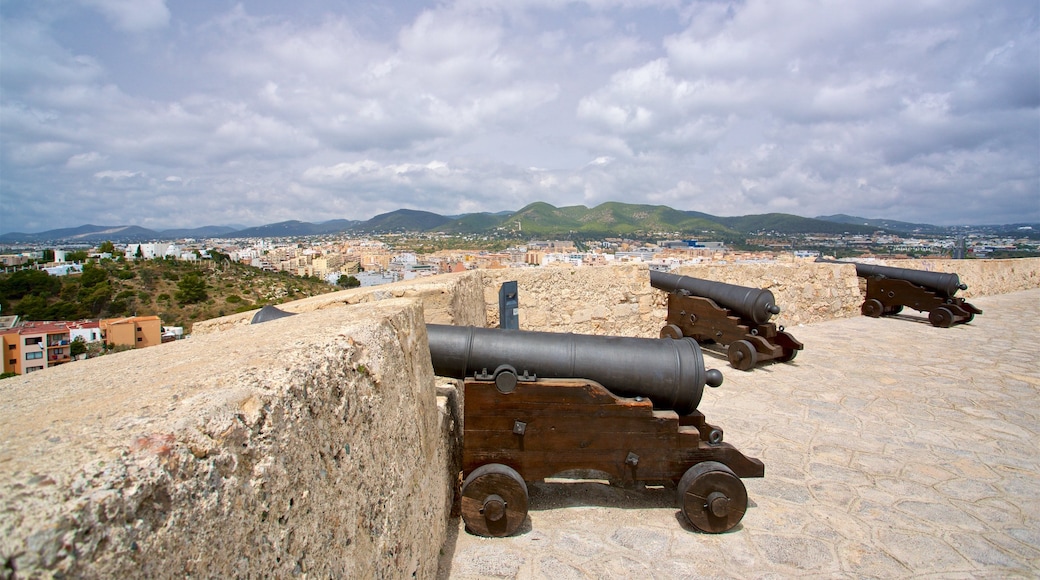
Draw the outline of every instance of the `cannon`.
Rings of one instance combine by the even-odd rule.
[[[969,322],[983,311],[954,294],[959,290],[966,290],[967,286],[960,282],[958,274],[926,271],[852,262],[817,259],[817,262],[845,264],[851,263],[855,265],[858,276],[866,280],[866,295],[860,311],[863,315],[875,318],[900,313],[905,306],[927,314],[928,320],[933,326],[945,328]]]
[[[573,470],[603,472],[617,485],[675,485],[679,509],[693,528],[716,534],[733,528],[743,517],[749,501],[741,477],[763,477],[763,462],[746,456],[724,440],[722,428],[707,423],[698,408],[704,386],[718,387],[724,379],[719,371],[705,369],[699,345],[692,339],[669,340],[426,324],[431,360],[436,375],[463,380],[464,398],[463,477],[460,510],[469,533],[496,538],[513,534],[526,519],[528,504],[527,484]]]
[[[661,338],[693,338],[701,344],[717,343],[724,346],[731,366],[740,370],[751,370],[760,361],[776,360],[782,362],[792,361],[804,346],[781,327],[767,321],[781,311],[770,290],[739,286],[651,270],[650,277],[652,287],[668,292],[668,311],[665,324],[660,333]]]

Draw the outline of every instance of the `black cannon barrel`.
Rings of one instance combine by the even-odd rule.
[[[857,275],[861,277],[880,276],[895,279],[901,279],[943,293],[948,297],[952,297],[959,290],[966,290],[967,286],[960,283],[958,274],[926,271],[869,264],[856,263]]]
[[[491,373],[506,364],[520,374],[532,374],[538,377],[567,378],[582,378],[595,381],[616,395],[627,397],[645,396],[659,409],[671,409],[682,415],[691,414],[699,406],[705,384],[715,387],[722,383],[722,374],[716,370],[706,370],[699,345],[690,337],[677,340],[540,332],[506,329],[426,324],[434,374],[456,378],[465,378],[484,371]]]
[[[758,324],[766,324],[772,315],[779,314],[780,308],[776,305],[774,296],[769,290],[746,287],[695,278],[651,270],[650,275],[651,285],[656,288],[670,292],[685,291],[692,295],[711,299],[722,306],[730,309]]]
[[[853,262],[844,262],[818,259],[817,262],[842,263],[854,263],[858,277],[873,277],[878,276],[893,279],[900,279],[943,293],[948,297],[954,296],[958,290],[967,290],[967,285],[961,283],[957,273],[946,273],[886,266]]]

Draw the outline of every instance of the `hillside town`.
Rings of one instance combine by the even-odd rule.
[[[984,259],[995,252],[1040,251],[1040,242],[1024,238],[909,238],[879,233],[872,236],[803,236],[798,239],[764,237],[747,241],[759,250],[736,250],[721,242],[686,239],[663,239],[653,242],[611,237],[591,243],[565,240],[533,240],[498,251],[450,249],[425,252],[411,249],[428,247],[445,237],[432,234],[393,235],[361,238],[257,239],[184,239],[172,241],[85,246],[14,248],[0,249],[0,264],[5,274],[32,267],[56,277],[81,275],[86,260],[136,261],[145,260],[170,260],[202,263],[219,257],[261,270],[321,279],[336,287],[344,277],[352,277],[352,286],[372,286],[438,274],[478,269],[561,267],[593,267],[625,263],[647,263],[652,269],[669,270],[685,265],[707,263],[729,264],[760,263],[813,259],[821,254],[853,255],[862,260],[882,255],[885,259],[938,256]],[[25,321],[15,314],[0,312],[0,335],[5,353],[3,371],[9,375],[33,372],[89,356],[98,351],[149,347],[184,337],[183,327],[165,326],[158,316],[134,316],[106,319],[70,321]],[[474,247],[480,247],[480,240],[471,240]]]

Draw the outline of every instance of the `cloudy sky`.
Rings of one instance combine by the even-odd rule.
[[[838,213],[942,224],[1040,222],[1040,8],[1037,0],[747,0],[743,1],[625,0],[476,0],[353,2],[328,0],[0,0],[0,232],[31,232],[82,225],[138,225],[155,229],[212,225],[256,225],[287,220],[365,219],[400,208],[455,214],[518,209],[533,201],[592,207],[607,201],[656,204],[726,216],[780,211],[809,217]]]

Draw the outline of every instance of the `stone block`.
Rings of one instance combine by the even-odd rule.
[[[2,381],[0,396],[0,552],[19,577],[117,577],[142,576],[269,577],[434,577],[451,501],[457,440],[447,399],[439,411],[420,302],[396,299],[323,310],[76,363]]]
[[[429,323],[484,326],[489,323],[484,307],[484,288],[480,274],[475,271],[462,273],[433,276],[392,284],[351,289],[311,297],[278,305],[279,309],[294,313],[308,312],[347,305],[369,303],[396,298],[410,298],[422,302],[425,321]],[[218,332],[235,326],[248,325],[258,310],[253,310],[196,323],[191,331],[194,335]],[[497,308],[493,324],[497,325]],[[494,301],[497,305],[497,288]]]

